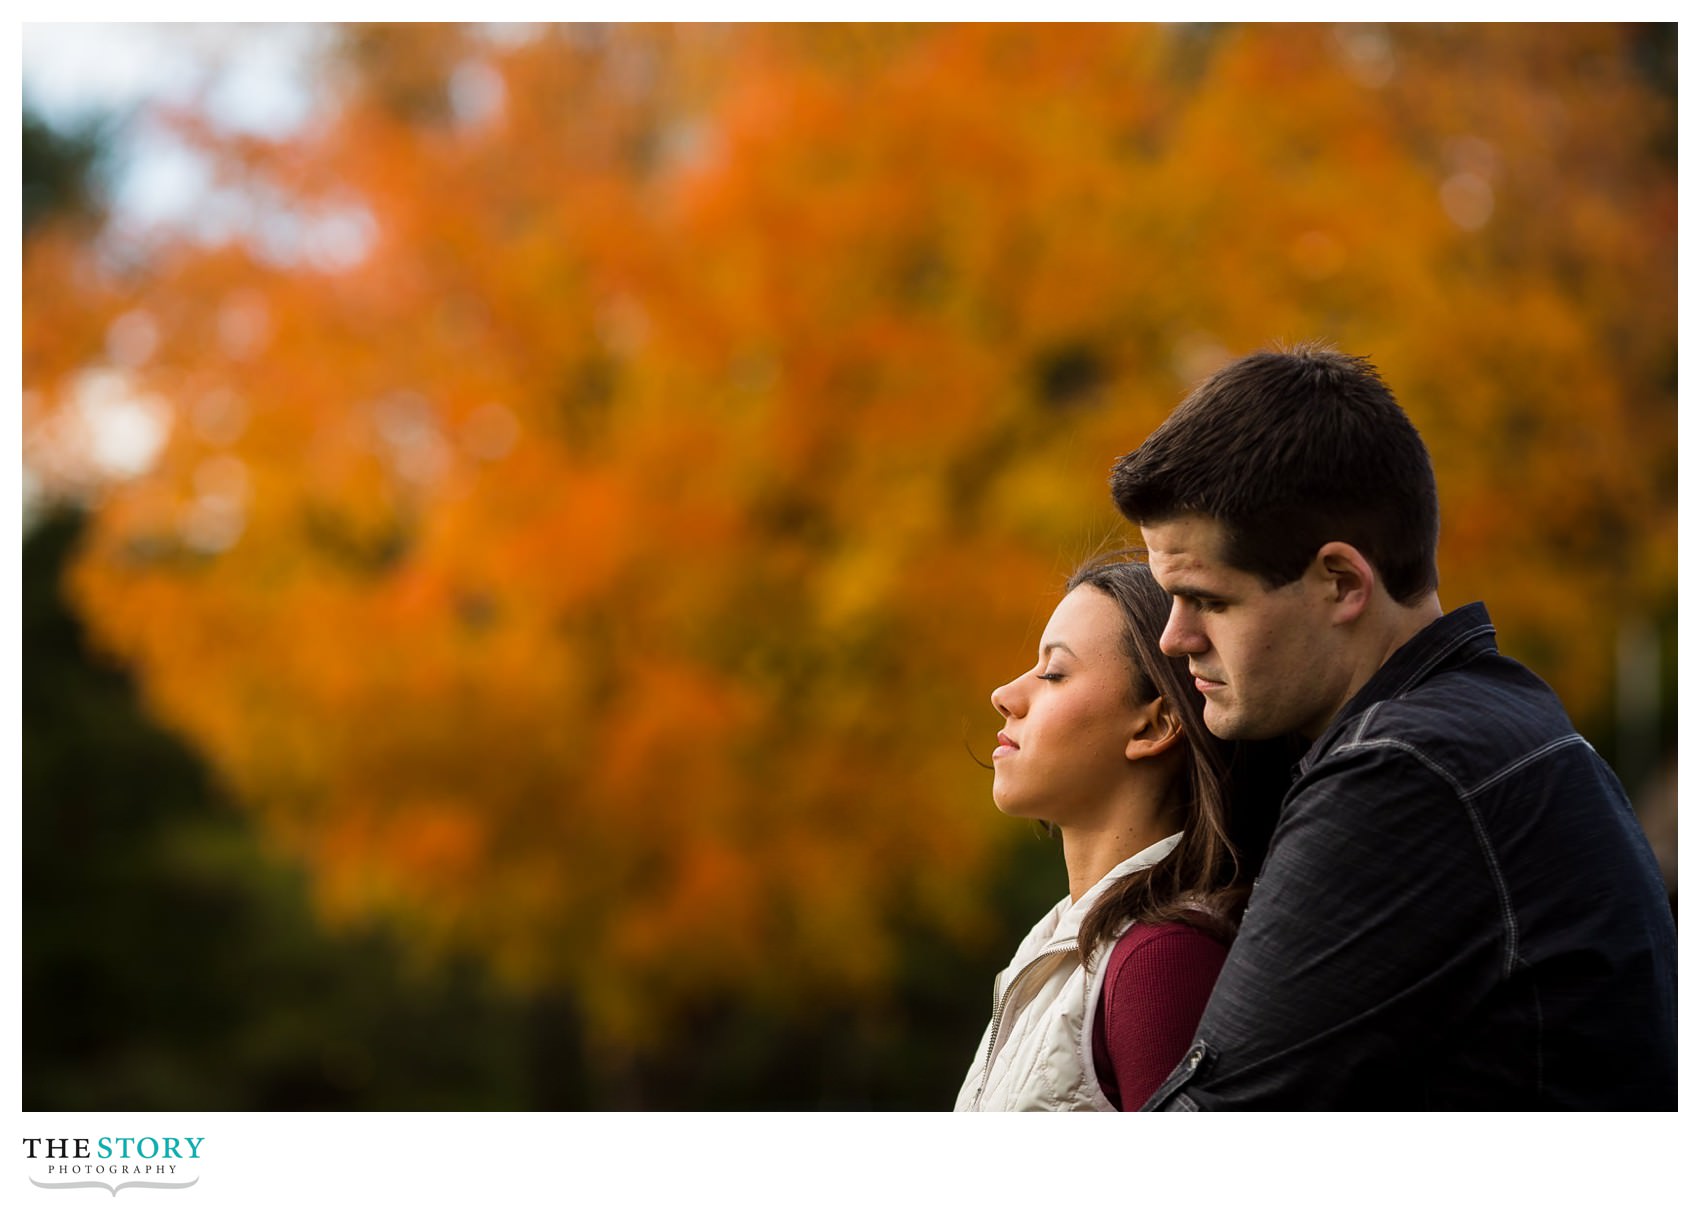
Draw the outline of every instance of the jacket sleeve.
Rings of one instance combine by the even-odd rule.
[[[1406,1103],[1420,1090],[1427,1044],[1488,989],[1511,956],[1513,926],[1468,799],[1403,741],[1380,741],[1343,747],[1305,773],[1287,803],[1238,933],[1188,1053],[1146,1105],[1151,1110],[1358,1108]]]
[[[1108,956],[1099,1021],[1103,1029],[1103,1056],[1095,1058],[1102,1087],[1120,1109],[1139,1108],[1186,1052],[1226,954],[1226,946],[1202,932],[1179,923],[1132,926]]]

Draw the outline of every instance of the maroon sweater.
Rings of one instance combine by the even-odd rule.
[[[1185,1055],[1227,952],[1226,946],[1195,928],[1177,923],[1136,924],[1119,940],[1105,961],[1107,967],[1093,1032],[1093,1051],[1096,1074],[1109,1100],[1120,1110],[1139,1109]]]

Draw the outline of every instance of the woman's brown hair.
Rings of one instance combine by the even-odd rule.
[[[1115,600],[1124,617],[1124,649],[1134,670],[1130,695],[1139,704],[1160,696],[1179,722],[1187,754],[1170,799],[1180,807],[1183,835],[1178,845],[1156,864],[1121,877],[1101,895],[1086,916],[1079,931],[1079,947],[1087,957],[1132,923],[1185,922],[1226,941],[1233,936],[1271,827],[1280,796],[1267,760],[1277,746],[1232,746],[1214,737],[1203,724],[1203,697],[1194,684],[1185,659],[1164,656],[1158,645],[1170,612],[1170,600],[1143,559],[1144,552],[1132,549],[1091,560],[1068,578],[1067,592],[1087,584]]]

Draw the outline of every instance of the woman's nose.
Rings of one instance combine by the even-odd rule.
[[[990,696],[993,707],[1007,720],[1012,714],[1011,704],[1013,684],[1006,684],[995,689]]]

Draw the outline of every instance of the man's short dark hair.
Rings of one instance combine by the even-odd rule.
[[[1228,540],[1224,560],[1276,587],[1298,579],[1324,543],[1341,540],[1359,549],[1377,571],[1391,598],[1408,605],[1437,587],[1438,504],[1432,464],[1420,437],[1371,362],[1317,344],[1284,351],[1261,351],[1230,363],[1197,387],[1138,448],[1116,461],[1109,482],[1120,512],[1135,523],[1158,523],[1193,512],[1222,522]]]

